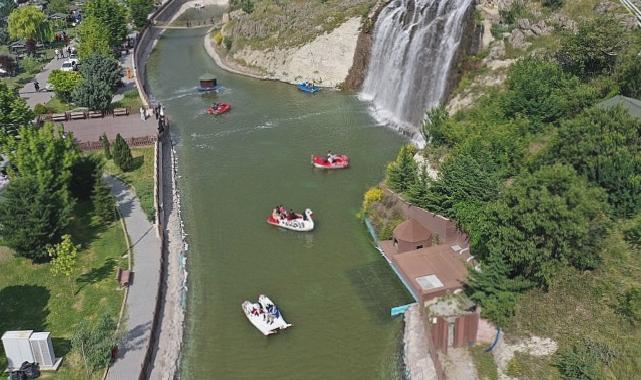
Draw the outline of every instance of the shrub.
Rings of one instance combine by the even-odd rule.
[[[107,111],[111,106],[111,102],[113,95],[112,89],[104,82],[88,80],[85,79],[72,93],[72,97],[75,103],[81,106],[90,108],[92,110]]]
[[[111,146],[111,145],[107,136],[105,132],[99,139],[103,150],[104,155],[107,160],[108,160],[112,159]]]
[[[365,213],[367,212],[373,203],[381,201],[383,198],[384,194],[383,190],[378,187],[372,187],[364,194],[364,198],[362,208],[362,212]]]
[[[31,56],[25,56],[20,62],[23,71],[29,74],[35,74],[39,73],[41,69],[41,65],[36,59]]]
[[[227,50],[231,50],[233,43],[232,39],[230,37],[226,37],[225,39],[224,37],[224,43],[225,47]]]
[[[113,148],[113,158],[114,162],[121,170],[125,172],[129,171],[133,169],[133,158],[129,147],[125,141],[120,134],[117,134]]]
[[[93,155],[81,156],[77,159],[72,168],[72,175],[70,187],[72,195],[78,199],[83,200],[88,200],[92,193],[96,180],[101,177],[102,171],[102,163],[99,158]]]
[[[564,4],[565,0],[541,0],[541,3],[543,6],[555,9],[561,8]]]
[[[40,103],[39,103],[35,105],[33,111],[35,115],[40,115],[47,114],[48,112],[48,110],[46,106]]]
[[[222,31],[216,31],[213,36],[214,42],[215,40],[216,45],[220,46],[223,41],[223,36],[221,32]]]
[[[422,127],[422,133],[427,143],[438,146],[446,144],[447,140],[444,132],[444,128],[449,116],[449,115],[445,107],[443,105],[433,108],[426,112]]]
[[[619,297],[619,303],[617,308],[620,315],[629,321],[634,324],[641,322],[641,287],[633,287],[627,291]]]
[[[582,346],[575,346],[559,353],[555,365],[559,370],[562,379],[567,380],[597,380],[603,378],[599,363],[594,354]]]
[[[10,75],[14,75],[17,69],[17,64],[14,58],[8,55],[0,55],[0,68],[4,69]]]

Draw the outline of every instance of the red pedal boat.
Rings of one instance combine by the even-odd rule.
[[[316,168],[325,169],[344,169],[349,167],[349,157],[345,155],[333,155],[330,163],[327,156],[312,155],[311,161],[313,166]]]
[[[230,110],[231,108],[231,104],[227,103],[214,103],[214,104],[210,106],[207,110],[208,114],[215,115],[219,115],[224,113]]]

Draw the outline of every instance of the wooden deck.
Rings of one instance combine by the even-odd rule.
[[[62,122],[55,122],[56,125],[62,125],[65,131],[73,133],[74,137],[82,147],[87,147],[89,150],[92,144],[98,142],[100,137],[105,132],[110,141],[114,140],[117,134],[119,134],[128,141],[138,141],[142,143],[137,145],[144,145],[143,141],[147,141],[151,144],[156,141],[158,121],[152,116],[143,121],[138,114],[133,114],[128,116],[120,116],[116,117],[108,116],[101,118],[94,118],[74,120],[70,120]]]

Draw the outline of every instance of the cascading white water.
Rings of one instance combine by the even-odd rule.
[[[390,124],[413,137],[416,141],[421,142],[420,126],[424,117],[425,111],[439,104],[446,94],[448,80],[465,28],[465,16],[475,0],[392,0],[380,13],[374,31],[374,39],[368,71],[363,86],[361,98],[372,102],[376,118],[382,123]]]

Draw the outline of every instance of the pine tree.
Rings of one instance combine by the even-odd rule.
[[[98,179],[95,183],[93,190],[92,199],[94,210],[94,214],[103,224],[107,224],[115,220],[115,200],[108,187],[104,184],[102,180]]]
[[[408,144],[401,148],[395,160],[395,161],[389,163],[387,169],[386,183],[392,190],[403,193],[407,191],[416,180],[418,166],[414,159],[414,155],[416,152],[416,148],[412,145]]]
[[[117,134],[114,145],[113,156],[114,161],[119,168],[124,171],[130,171],[133,167],[133,158],[129,147],[125,141],[120,134]]]
[[[103,149],[104,155],[107,160],[112,159],[111,146],[111,145],[105,132],[100,138],[100,142]]]
[[[420,207],[426,207],[427,202],[427,198],[429,194],[428,188],[430,185],[430,180],[424,167],[420,172],[416,179],[409,187],[407,191],[407,195],[408,199],[411,203]]]

